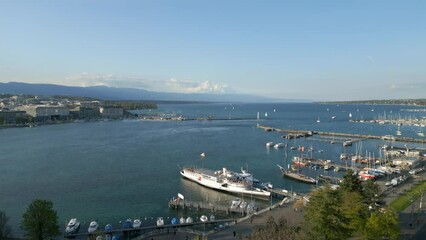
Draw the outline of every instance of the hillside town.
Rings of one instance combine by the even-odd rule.
[[[31,127],[40,124],[59,123],[63,122],[84,121],[106,119],[116,119],[131,118],[136,116],[129,112],[129,104],[125,101],[116,102],[112,101],[104,101],[86,98],[66,97],[43,97],[27,95],[0,95],[0,126],[5,127]],[[155,104],[139,103],[140,108],[156,108]]]

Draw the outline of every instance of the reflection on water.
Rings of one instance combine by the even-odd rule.
[[[268,201],[254,198],[252,196],[244,194],[232,194],[214,190],[200,185],[190,180],[181,177],[181,183],[185,193],[184,195],[186,200],[195,201],[200,201],[224,205],[230,205],[232,200],[236,198],[240,198],[245,201],[249,202],[253,201],[258,205],[263,205],[268,204]]]

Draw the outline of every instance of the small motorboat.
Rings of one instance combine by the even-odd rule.
[[[88,228],[88,232],[91,233],[96,232],[94,231],[98,230],[99,225],[98,224],[96,221],[91,221]]]
[[[285,146],[284,143],[278,143],[274,145],[274,147],[275,149],[282,148]]]
[[[132,228],[132,226],[133,224],[131,219],[126,219],[122,224],[122,228],[124,229],[128,229]]]
[[[204,215],[203,214],[200,218],[200,221],[203,222],[207,222],[208,221],[208,217]]]
[[[158,217],[156,222],[157,226],[163,226],[164,224],[164,222],[163,217]]]
[[[66,227],[65,232],[71,234],[77,232],[78,229],[80,225],[80,222],[76,219],[78,218],[71,218],[69,222]]]
[[[105,232],[108,232],[113,230],[113,226],[110,224],[106,224],[104,228]]]
[[[230,208],[232,209],[236,209],[240,204],[241,203],[241,199],[236,199],[232,200]]]
[[[178,218],[172,218],[171,223],[172,225],[176,225],[180,223],[179,222]]]
[[[141,220],[139,219],[134,219],[132,226],[133,228],[137,228],[141,227]]]
[[[191,217],[187,217],[189,218],[186,218],[186,223],[193,223],[193,219]]]
[[[267,142],[266,144],[266,148],[267,146],[269,148],[274,146],[274,143],[272,142]]]

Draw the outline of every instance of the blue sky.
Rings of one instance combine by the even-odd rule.
[[[357,1],[342,0],[280,1],[221,0],[209,1],[172,1],[87,1],[24,1],[0,0],[0,82],[52,83],[76,86],[104,85],[116,87],[131,87],[157,91],[177,92],[246,93],[285,99],[344,100],[402,98],[426,98],[426,1],[361,0]]]

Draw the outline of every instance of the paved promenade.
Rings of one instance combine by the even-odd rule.
[[[265,225],[267,219],[271,216],[277,220],[283,216],[291,226],[300,223],[303,219],[303,212],[293,210],[293,201],[282,206],[276,205],[272,210],[266,209],[263,214],[255,215],[252,219],[248,218],[238,223],[220,231],[214,232],[207,235],[209,240],[218,239],[222,240],[245,239],[252,231],[261,226]],[[412,206],[409,207],[400,213],[401,239],[421,240],[426,239],[426,196],[424,196],[422,209],[419,209],[420,203],[420,199],[413,203],[414,205],[414,210],[412,215]],[[388,205],[402,193],[406,190],[410,189],[414,184],[426,178],[426,171],[421,174],[396,187],[394,187],[386,191],[386,196],[384,199]],[[159,235],[137,239],[168,240],[173,239],[180,240],[192,240],[197,235],[193,233],[177,232],[171,232],[168,234]]]

